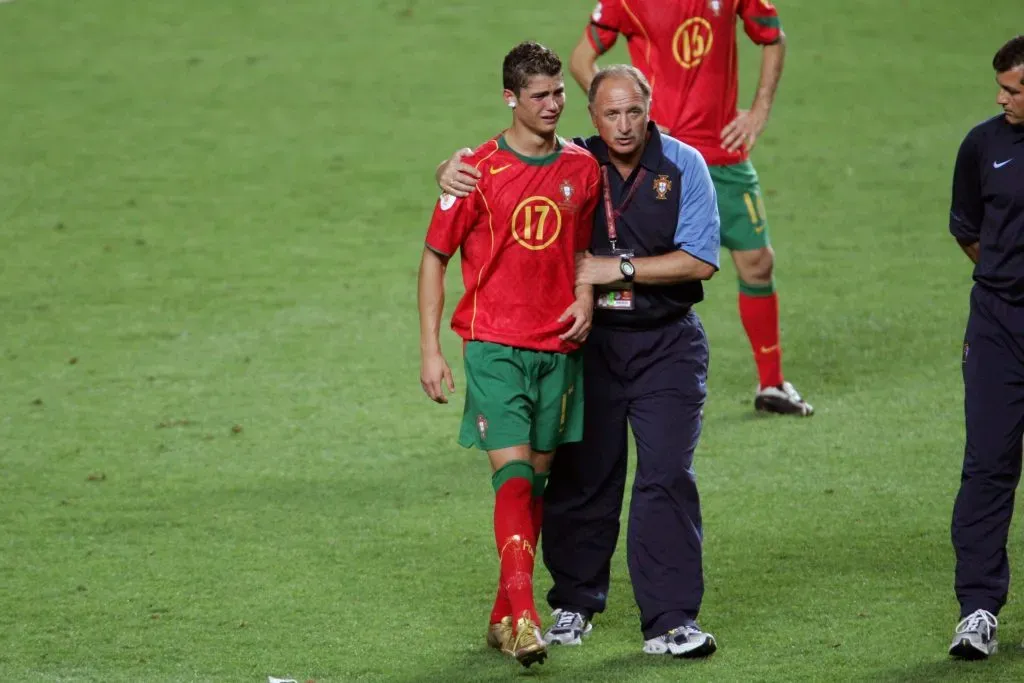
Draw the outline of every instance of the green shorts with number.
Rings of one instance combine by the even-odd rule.
[[[749,160],[738,164],[723,166],[709,166],[709,170],[715,186],[721,223],[721,245],[731,251],[755,250],[769,245],[768,225],[763,198],[761,192],[757,173]]]
[[[581,351],[567,354],[526,350],[488,342],[471,341],[466,344],[464,352],[467,387],[465,406],[459,441],[465,447],[476,446],[485,452],[528,443],[535,452],[551,452],[560,444],[582,440],[583,427],[583,368]]]

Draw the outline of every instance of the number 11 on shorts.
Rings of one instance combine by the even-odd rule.
[[[757,226],[762,225],[766,220],[766,211],[763,199],[759,193],[756,193],[756,205],[754,197],[749,192],[745,192],[743,196],[746,207],[750,218],[753,225]]]

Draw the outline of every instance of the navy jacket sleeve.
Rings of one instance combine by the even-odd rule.
[[[984,213],[980,179],[981,159],[975,135],[968,135],[960,146],[954,168],[949,228],[952,235],[962,244],[972,244],[980,239],[980,228]]]

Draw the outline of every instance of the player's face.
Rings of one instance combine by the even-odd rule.
[[[609,78],[600,84],[591,109],[591,115],[593,123],[603,141],[607,144],[611,152],[620,156],[628,156],[640,149],[645,138],[649,119],[648,103],[633,80],[628,78]]]
[[[1003,109],[1009,123],[1016,125],[1024,124],[1024,65],[1016,68],[997,74],[997,81],[1000,87],[997,102]]]
[[[515,98],[516,104],[514,115],[518,122],[538,134],[553,134],[565,106],[565,86],[562,76],[538,76],[531,77],[527,85],[520,90],[518,97],[509,91],[505,91],[506,98]]]

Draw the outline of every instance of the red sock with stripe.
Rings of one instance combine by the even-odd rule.
[[[534,474],[532,487],[531,508],[531,520],[533,544],[534,548],[538,546],[542,524],[543,512],[543,495],[549,473],[539,473]],[[501,619],[513,613],[511,604],[503,589],[500,578],[495,600],[490,617],[490,624],[500,623]]]
[[[511,461],[494,473],[492,483],[496,492],[494,514],[494,529],[500,564],[500,587],[509,601],[514,622],[525,613],[539,626],[540,621],[533,598],[533,575],[535,552],[535,543],[531,510],[534,472],[532,467],[527,461]]]
[[[783,383],[780,342],[778,297],[773,284],[762,286],[746,284],[740,281],[739,308],[741,320],[751,345],[758,371],[760,387],[777,386]]]

